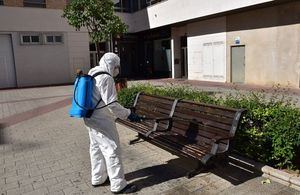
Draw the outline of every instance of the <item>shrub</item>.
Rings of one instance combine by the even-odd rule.
[[[279,93],[276,90],[272,96],[268,97],[263,93],[257,93],[243,94],[239,92],[235,93],[236,95],[229,94],[218,98],[215,93],[194,90],[186,87],[155,87],[151,85],[137,85],[123,90],[119,94],[119,99],[120,103],[127,107],[132,106],[136,94],[141,91],[150,94],[179,98],[190,100],[197,102],[209,103],[226,106],[226,107],[241,108],[247,109],[246,113],[243,117],[241,123],[237,132],[234,150],[241,154],[245,155],[256,160],[278,168],[295,168],[296,166],[295,160],[300,144],[300,109],[296,107],[292,101],[283,95],[277,95],[280,94],[284,94],[284,92]]]

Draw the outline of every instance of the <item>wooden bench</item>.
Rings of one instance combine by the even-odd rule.
[[[140,136],[148,137],[151,132],[168,130],[170,127],[170,123],[172,115],[172,110],[174,111],[177,100],[173,98],[163,97],[152,95],[148,95],[140,93],[136,96],[133,107],[131,109],[140,116],[144,116],[146,120],[144,120],[138,123],[131,122],[127,120],[118,119],[117,122],[126,126],[135,131],[139,134],[138,139],[130,141],[130,145],[137,141],[142,137]]]
[[[233,139],[241,118],[242,113],[246,110],[242,109],[235,109],[219,106],[169,98],[156,96],[154,97],[146,95],[140,96],[139,94],[136,99],[135,106],[136,113],[143,115],[153,120],[146,120],[140,123],[133,123],[126,121],[119,122],[138,132],[138,139],[142,138],[163,148],[181,155],[198,160],[198,164],[197,168],[187,173],[187,177],[189,178],[197,174],[207,168],[213,157],[219,156],[226,157],[230,149],[230,141]]]

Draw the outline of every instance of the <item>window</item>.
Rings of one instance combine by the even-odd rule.
[[[41,44],[41,42],[40,35],[36,34],[28,34],[24,35],[25,34],[21,35],[21,44]]]
[[[44,34],[44,39],[46,44],[62,44],[63,42],[63,35],[59,34],[46,34],[45,36]]]
[[[4,5],[4,4],[3,0],[0,0],[0,5]]]
[[[131,0],[117,0],[113,2],[115,2],[114,9],[115,7],[115,11],[122,12],[127,12],[129,13],[133,11],[132,9],[133,3],[132,0]],[[133,0],[135,3],[136,1],[137,0]]]
[[[33,7],[42,8],[46,8],[46,1],[44,0],[24,0],[23,3],[24,7]]]

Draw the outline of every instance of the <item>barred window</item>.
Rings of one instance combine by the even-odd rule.
[[[45,34],[44,37],[45,44],[62,44],[63,42],[63,35],[61,34]]]
[[[40,36],[41,37],[39,34],[21,34],[21,44],[26,45],[30,45],[34,44],[32,45],[40,44],[42,43],[41,40]]]
[[[33,7],[42,8],[46,8],[46,1],[44,0],[24,0],[23,3],[24,7]]]

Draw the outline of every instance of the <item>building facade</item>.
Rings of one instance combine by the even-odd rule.
[[[50,85],[63,84],[73,82],[77,68],[86,71],[90,68],[89,39],[87,31],[77,31],[69,25],[66,20],[62,18],[63,10],[67,2],[66,0],[0,0],[0,88],[7,88]]]
[[[234,83],[240,83],[271,86],[278,85],[300,88],[300,2],[296,0],[240,0],[236,1],[222,0],[167,0],[159,1],[143,0],[131,1],[121,0],[116,2],[118,14],[129,27],[128,34],[115,43],[113,49],[125,58],[123,72],[125,76],[134,76],[142,73],[141,70],[155,77],[162,77],[183,78],[195,80]],[[122,9],[119,5],[124,5],[127,7]]]

